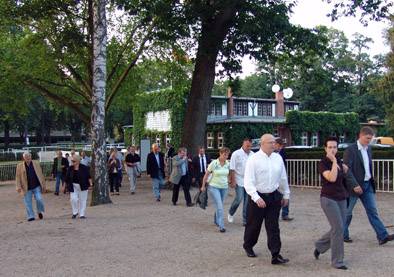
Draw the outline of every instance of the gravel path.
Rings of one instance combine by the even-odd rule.
[[[316,261],[313,257],[313,242],[328,229],[328,224],[320,207],[318,190],[296,188],[292,188],[291,214],[296,219],[291,222],[281,222],[282,254],[290,259],[290,263],[284,266],[271,266],[264,230],[254,251],[259,256],[255,259],[247,258],[242,249],[243,235],[240,213],[238,210],[233,224],[226,223],[227,233],[219,233],[213,223],[213,204],[205,210],[195,207],[186,207],[182,191],[178,207],[171,205],[171,191],[162,191],[162,202],[154,202],[148,178],[138,179],[137,192],[134,196],[127,193],[126,176],[119,196],[112,196],[113,204],[88,207],[86,220],[72,220],[69,197],[65,195],[57,197],[50,193],[44,195],[47,212],[43,221],[26,222],[22,200],[16,193],[13,184],[0,185],[0,276],[144,276],[323,276],[394,276],[394,242],[379,247],[361,204],[357,204],[350,233],[355,243],[345,245],[345,257],[350,270],[343,272],[329,267],[330,251]],[[394,194],[377,194],[380,215],[386,225],[394,225]],[[227,211],[234,196],[233,190],[224,205]],[[393,233],[394,229],[390,227],[389,232]],[[192,196],[197,192],[194,188]]]

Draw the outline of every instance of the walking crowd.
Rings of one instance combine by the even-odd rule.
[[[186,148],[180,147],[177,152],[171,145],[167,145],[167,153],[163,155],[158,144],[153,144],[151,151],[147,156],[146,173],[151,178],[153,195],[156,202],[161,202],[161,190],[165,185],[166,171],[170,172],[168,181],[172,184],[172,205],[177,206],[181,185],[187,207],[194,206],[189,188],[194,184],[199,187],[199,195],[211,198],[215,208],[213,222],[221,233],[226,233],[224,203],[228,193],[229,187],[235,189],[235,196],[227,213],[227,221],[233,224],[236,211],[241,205],[242,213],[242,223],[244,227],[243,248],[247,256],[251,258],[257,257],[253,249],[257,243],[263,222],[267,237],[267,245],[272,257],[270,262],[274,265],[285,264],[290,260],[281,255],[281,241],[279,223],[279,217],[284,221],[294,220],[289,215],[290,190],[286,170],[286,159],[283,140],[269,134],[264,134],[261,138],[259,151],[253,154],[251,140],[247,138],[242,141],[241,148],[233,152],[229,161],[230,149],[224,147],[219,150],[219,158],[211,160],[203,147],[199,147],[197,156],[191,157]],[[331,264],[334,268],[346,270],[347,266],[344,257],[344,243],[352,243],[349,232],[353,209],[359,198],[364,207],[369,221],[375,232],[380,246],[394,239],[394,235],[388,233],[378,214],[375,195],[375,187],[373,177],[370,141],[375,133],[370,127],[362,127],[357,141],[346,149],[343,160],[338,157],[338,139],[334,137],[326,138],[324,145],[325,152],[319,164],[319,170],[322,180],[320,199],[321,207],[327,219],[331,229],[315,242],[313,256],[317,259],[331,248]],[[52,174],[55,179],[55,196],[59,195],[61,186],[64,193],[69,192],[73,218],[86,218],[85,214],[88,191],[93,185],[90,173],[90,158],[83,152],[79,155],[74,152],[67,158],[62,156],[62,151],[58,151],[53,163]],[[23,197],[28,221],[36,220],[32,200],[33,194],[36,201],[38,218],[42,220],[45,209],[41,193],[46,191],[45,180],[39,163],[31,160],[31,155],[26,152],[16,171],[16,189]],[[121,152],[116,149],[111,149],[107,163],[111,195],[118,195],[122,180],[122,170],[126,171],[130,184],[130,194],[136,194],[137,179],[141,174],[141,159],[134,146],[129,146],[124,158]]]

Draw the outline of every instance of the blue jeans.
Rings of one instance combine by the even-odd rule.
[[[289,208],[290,202],[288,202],[288,205],[284,207],[282,207],[282,215],[281,213],[282,218],[284,218],[288,217],[289,213]]]
[[[57,174],[56,172],[56,181],[55,192],[58,193],[59,193],[59,190],[60,184],[61,182],[63,186],[64,179],[63,181],[63,176],[62,172],[58,172]]]
[[[156,199],[160,199],[160,190],[163,186],[164,188],[164,181],[162,173],[160,171],[158,178],[152,178],[152,187],[154,196]]]
[[[347,209],[345,229],[344,230],[344,238],[349,240],[349,226],[351,222],[352,218],[352,213],[353,209],[357,202],[358,198],[360,198],[366,212],[368,219],[376,234],[378,240],[383,240],[389,235],[384,225],[380,219],[377,211],[375,195],[372,186],[368,180],[362,186],[363,193],[359,196],[349,196],[349,204]]]
[[[34,194],[34,197],[36,201],[37,213],[41,213],[45,211],[43,199],[41,193],[41,187],[39,186],[34,189],[30,190],[28,190],[24,196],[24,202],[26,210],[27,218],[28,219],[35,218],[35,216],[32,204],[32,197]]]
[[[225,199],[226,198],[228,189],[226,188],[217,188],[212,186],[208,186],[208,191],[216,207],[216,210],[214,216],[214,223],[221,229],[225,228],[224,227],[224,209],[223,207]]]
[[[236,193],[236,195],[233,201],[229,210],[229,214],[232,216],[234,215],[242,200],[243,200],[243,214],[242,212],[243,218],[243,224],[246,224],[247,220],[247,211],[248,199],[248,195],[245,190],[244,187],[240,186],[237,185],[235,189]]]

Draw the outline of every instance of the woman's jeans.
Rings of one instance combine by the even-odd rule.
[[[208,186],[208,191],[215,205],[216,209],[214,216],[214,223],[221,229],[225,228],[224,227],[224,209],[223,207],[225,199],[227,195],[228,189],[226,188],[219,188],[211,186]]]
[[[34,197],[36,201],[37,213],[42,213],[45,211],[43,199],[41,193],[41,187],[39,186],[34,189],[30,190],[28,190],[24,196],[24,202],[26,210],[27,217],[28,219],[35,218],[32,202],[32,197],[34,194]]]

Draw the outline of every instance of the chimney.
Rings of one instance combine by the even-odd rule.
[[[281,90],[275,93],[276,105],[276,117],[284,117],[285,115],[284,100],[283,91]]]
[[[233,95],[231,87],[228,87],[227,90],[227,115],[228,117],[232,117],[234,114],[234,102]]]

